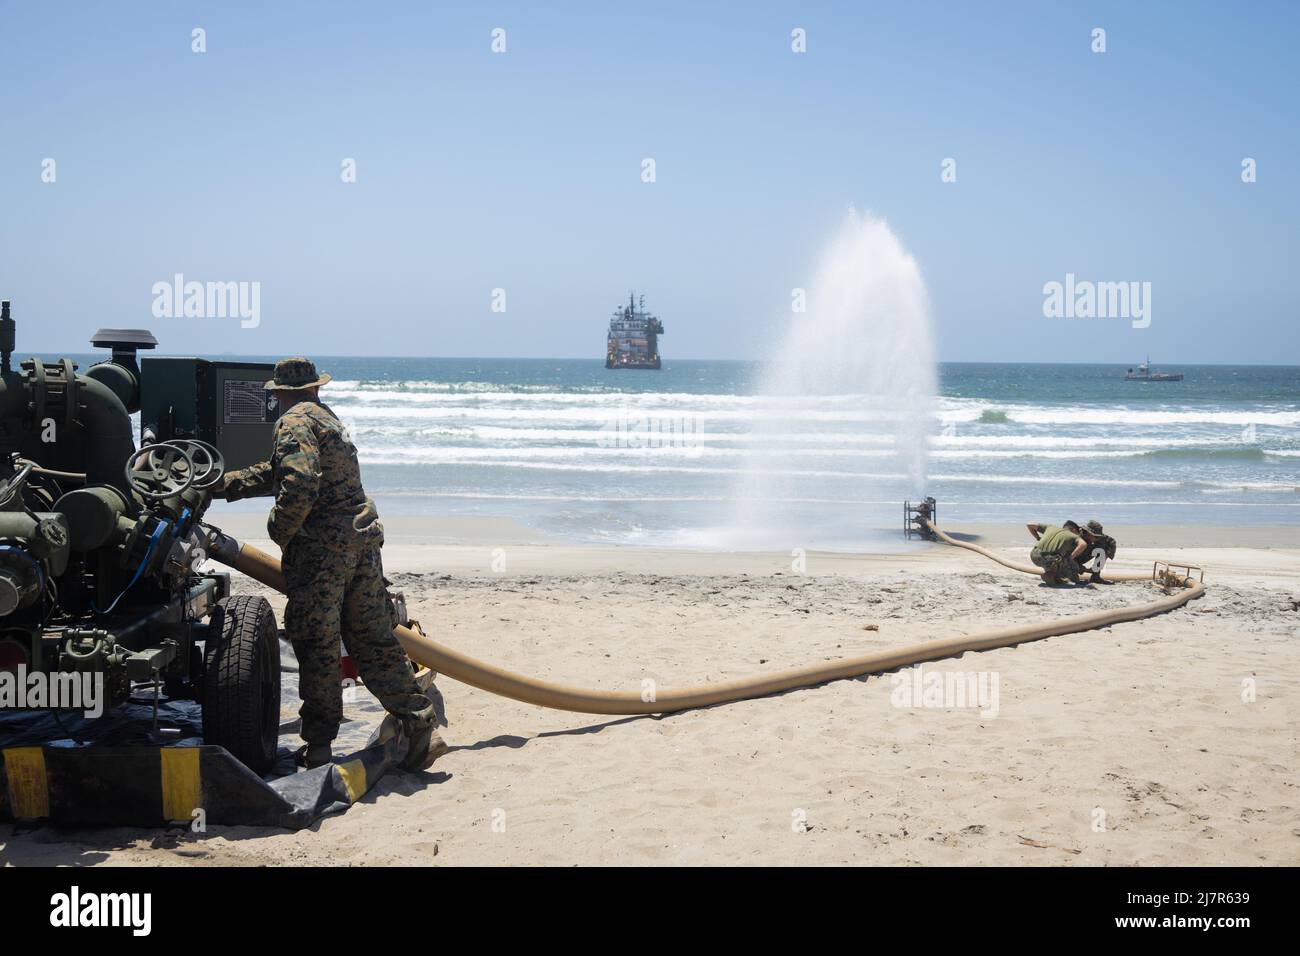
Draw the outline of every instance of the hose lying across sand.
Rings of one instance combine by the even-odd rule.
[[[446,676],[497,695],[548,708],[583,713],[618,715],[661,714],[752,698],[841,679],[885,672],[924,662],[959,656],[966,652],[994,649],[1146,618],[1173,610],[1204,594],[1204,585],[1183,577],[1182,588],[1150,602],[1117,609],[1080,614],[1045,622],[917,643],[832,662],[822,662],[763,675],[677,689],[659,690],[647,701],[641,693],[593,690],[563,685],[516,674],[449,648],[418,632],[399,626],[394,631],[412,660]],[[218,532],[211,557],[282,593],[286,588],[278,559]],[[980,553],[1011,569],[1038,575],[1041,569],[1011,562],[982,547],[951,538],[932,524],[932,528],[944,542]],[[1110,580],[1151,580],[1151,575],[1138,572],[1107,574]]]

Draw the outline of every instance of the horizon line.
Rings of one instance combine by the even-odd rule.
[[[323,359],[389,359],[406,361],[421,360],[564,362],[581,362],[604,363],[604,358],[551,356],[543,357],[475,355],[401,355],[325,353],[312,353],[312,357]],[[1135,368],[1140,362],[1131,365],[1120,361],[1064,361],[1054,362],[1009,360],[935,359],[936,364],[1051,366],[1113,366],[1123,368]],[[268,353],[176,353],[156,352],[152,349],[140,349],[138,358],[199,358],[211,361],[256,359],[261,360],[274,357]],[[1236,367],[1284,368],[1300,368],[1300,363],[1226,362],[1172,362],[1160,362],[1156,367],[1167,370],[1176,365],[1205,368]],[[746,364],[764,364],[776,361],[772,359],[709,358],[679,357],[675,361],[688,362]],[[35,350],[35,355],[60,353],[72,356],[104,356],[107,361],[110,353],[107,349],[92,351],[55,350]],[[639,369],[610,369],[610,371],[647,371]],[[665,369],[672,367],[670,360],[664,360]]]

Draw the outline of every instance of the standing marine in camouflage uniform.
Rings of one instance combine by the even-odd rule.
[[[328,374],[318,376],[314,364],[305,358],[290,358],[277,362],[273,380],[266,383],[279,402],[271,460],[226,474],[222,491],[227,500],[275,495],[267,526],[271,539],[280,546],[288,599],[283,624],[298,658],[304,759],[309,767],[331,762],[331,745],[343,717],[340,638],[356,664],[364,684],[399,721],[409,746],[401,766],[409,770],[426,769],[447,748],[435,730],[433,705],[416,684],[410,662],[394,636],[381,560],[383,529],[374,504],[362,488],[356,450],[343,425],[318,396],[318,388],[331,380]]]

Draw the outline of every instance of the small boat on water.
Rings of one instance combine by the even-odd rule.
[[[1155,382],[1182,381],[1185,375],[1180,372],[1151,372],[1149,357],[1135,369],[1129,368],[1125,377],[1125,381],[1151,381]]]

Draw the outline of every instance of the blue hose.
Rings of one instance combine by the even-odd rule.
[[[167,526],[168,522],[160,520],[155,530],[151,536],[144,555],[132,579],[107,608],[101,611],[92,601],[90,608],[97,613],[106,614],[111,613],[121,599],[139,580],[159,539]]]

